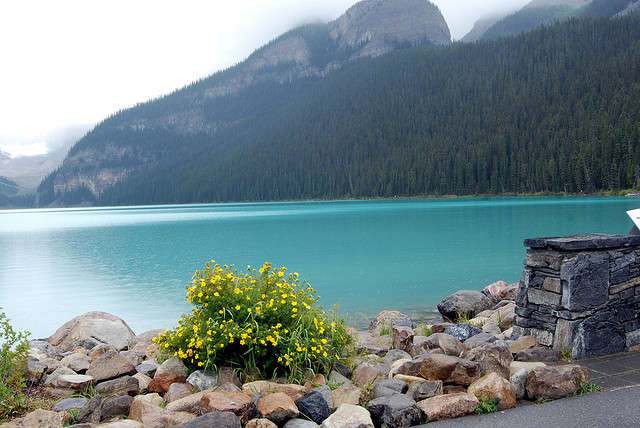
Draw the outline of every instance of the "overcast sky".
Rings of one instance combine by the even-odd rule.
[[[44,153],[65,127],[95,123],[115,111],[163,94],[242,60],[255,49],[296,25],[315,20],[328,21],[337,17],[357,1],[352,0],[42,0],[0,0],[0,148],[15,155]],[[456,40],[468,32],[477,18],[524,5],[530,0],[433,0],[442,10]]]

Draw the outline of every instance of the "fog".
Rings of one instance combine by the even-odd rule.
[[[163,94],[197,79],[241,61],[255,49],[284,32],[302,23],[335,19],[357,1],[351,0],[237,0],[233,1],[219,0],[109,0],[97,1],[75,0],[7,0],[0,3],[0,148],[15,155],[38,154],[51,149],[55,130],[96,122],[121,109]],[[455,40],[467,33],[478,18],[519,8],[530,0],[433,0],[442,10]]]

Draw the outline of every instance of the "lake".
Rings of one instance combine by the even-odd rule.
[[[64,322],[81,313],[94,310],[108,311],[125,319],[136,332],[172,326],[180,314],[190,310],[183,297],[193,271],[210,258],[243,269],[248,265],[257,266],[266,260],[298,272],[317,289],[325,306],[336,305],[355,324],[385,308],[421,314],[430,312],[441,298],[457,289],[478,289],[500,278],[513,283],[521,276],[525,238],[591,232],[626,233],[632,226],[624,211],[640,206],[640,200],[626,198],[482,198],[441,200],[353,201],[285,203],[191,205],[143,207],[0,211],[0,304],[18,328],[30,330],[35,338],[49,335]]]

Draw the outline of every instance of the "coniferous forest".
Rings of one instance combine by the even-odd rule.
[[[433,46],[408,47],[378,58],[355,61],[321,79],[303,79],[284,84],[262,83],[236,94],[214,99],[204,108],[208,121],[235,124],[221,127],[213,133],[178,134],[166,129],[132,129],[117,125],[141,108],[149,117],[171,108],[178,100],[172,95],[116,115],[97,127],[71,151],[108,145],[127,149],[136,160],[143,156],[146,164],[97,197],[85,189],[58,196],[54,190],[55,173],[44,181],[39,190],[39,203],[43,206],[57,199],[62,204],[91,203],[105,205],[326,198],[505,193],[564,192],[578,193],[637,188],[640,180],[640,13],[617,19],[599,18],[573,19],[510,38],[441,47]],[[182,91],[190,91],[207,83],[206,79]],[[125,155],[118,161],[125,165],[129,161]]]

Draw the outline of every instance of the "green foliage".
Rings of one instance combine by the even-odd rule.
[[[498,404],[497,400],[492,400],[483,398],[479,400],[479,403],[475,410],[475,414],[487,414],[496,412],[498,409]]]
[[[320,308],[315,290],[305,283],[301,282],[297,273],[287,273],[286,267],[275,269],[267,262],[257,271],[249,268],[246,273],[240,273],[228,266],[223,266],[210,262],[204,268],[195,272],[192,283],[187,290],[187,300],[194,305],[193,312],[180,318],[176,329],[162,334],[154,339],[161,349],[181,359],[192,368],[212,368],[222,365],[230,365],[241,370],[245,378],[261,378],[285,376],[291,380],[302,381],[307,373],[328,372],[334,363],[349,356],[353,339],[348,333],[342,320],[333,313],[327,313]]]
[[[15,331],[4,313],[0,309],[0,421],[7,419],[19,414],[27,408],[28,404],[27,399],[23,391],[26,386],[27,372],[27,363],[29,347],[28,340],[29,333]]]
[[[379,335],[382,336],[390,336],[392,333],[392,327],[390,323],[382,323],[379,330]]]
[[[516,35],[524,32],[529,31],[541,26],[551,24],[556,21],[568,18],[575,12],[574,8],[562,4],[557,6],[552,6],[532,8],[525,8],[517,12],[502,19],[492,26],[483,34],[482,39],[487,40]]]
[[[596,384],[589,382],[584,382],[579,385],[579,387],[577,393],[577,395],[584,395],[596,392],[600,392],[602,391],[602,387]]]
[[[465,324],[469,323],[470,319],[471,319],[468,313],[462,312],[458,312],[460,313],[457,313],[455,322],[459,324]]]
[[[571,349],[567,348],[563,348],[560,352],[560,360],[566,362],[571,362],[572,360],[572,353]]]
[[[66,411],[66,417],[64,422],[64,426],[66,427],[74,425],[78,423],[79,409],[70,409]]]
[[[417,326],[416,330],[418,334],[418,335],[425,336],[429,336],[433,334],[432,327],[426,324],[421,324]]]

